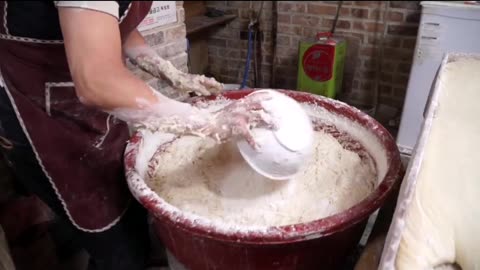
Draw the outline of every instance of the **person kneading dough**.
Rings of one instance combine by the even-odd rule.
[[[170,99],[152,89],[127,69],[123,55],[154,76],[167,81],[175,90],[208,95],[221,92],[224,86],[211,78],[181,72],[151,49],[136,28],[151,9],[152,1],[0,1],[0,135],[2,140],[10,142],[11,147],[3,150],[19,181],[48,205],[77,235],[91,259],[89,269],[134,270],[145,269],[149,243],[146,211],[131,197],[124,177],[123,154],[129,135],[129,127],[165,128],[180,134],[193,134],[225,140],[235,136],[249,137],[248,127],[261,123],[261,98],[235,102],[227,108],[214,114],[206,112],[189,104]]]

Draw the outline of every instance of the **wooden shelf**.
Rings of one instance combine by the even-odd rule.
[[[224,24],[236,18],[238,16],[234,15],[224,15],[220,17],[209,17],[202,15],[198,16],[193,16],[189,18],[186,18],[185,24],[186,24],[187,35],[188,35],[202,31],[213,27],[216,26]]]

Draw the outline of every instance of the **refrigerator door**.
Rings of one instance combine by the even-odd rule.
[[[423,115],[429,94],[437,71],[445,54],[450,52],[465,53],[480,53],[480,5],[464,4],[461,2],[451,2],[427,1],[422,3],[422,13],[413,62],[410,75],[397,141],[400,151],[404,154],[411,154],[416,144],[420,131],[423,120]]]

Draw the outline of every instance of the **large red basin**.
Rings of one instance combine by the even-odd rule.
[[[361,202],[341,213],[325,218],[307,223],[288,226],[272,227],[265,231],[222,231],[209,224],[192,221],[163,200],[149,188],[136,168],[136,159],[143,139],[140,133],[135,134],[130,140],[126,150],[125,161],[127,180],[131,191],[135,197],[154,217],[154,230],[171,254],[189,270],[203,270],[210,269],[227,270],[312,269],[339,269],[344,263],[347,256],[356,246],[364,230],[368,217],[382,205],[399,179],[401,167],[400,157],[395,141],[387,130],[372,118],[360,111],[340,102],[303,92],[279,90],[300,102],[316,104],[335,114],[341,115],[362,126],[377,138],[384,151],[387,169],[385,175],[372,193]],[[238,99],[250,93],[252,90],[228,91],[221,95],[230,99]]]

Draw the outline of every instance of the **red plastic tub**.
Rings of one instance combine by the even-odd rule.
[[[330,112],[344,116],[350,121],[358,123],[376,137],[383,149],[387,167],[385,176],[370,195],[356,205],[338,214],[311,222],[286,226],[272,227],[265,231],[222,231],[211,224],[187,218],[182,212],[168,204],[149,188],[140,173],[136,168],[136,160],[143,138],[139,132],[131,138],[126,150],[125,161],[127,180],[131,191],[135,197],[154,217],[154,230],[168,250],[187,270],[205,270],[210,269],[227,270],[312,269],[339,269],[345,262],[346,258],[359,242],[369,216],[382,205],[399,178],[401,167],[400,156],[395,142],[387,130],[369,116],[358,110],[340,102],[303,92],[280,90],[301,103],[313,103],[326,109]],[[223,96],[230,99],[238,99],[250,93],[252,90],[227,91]]]

